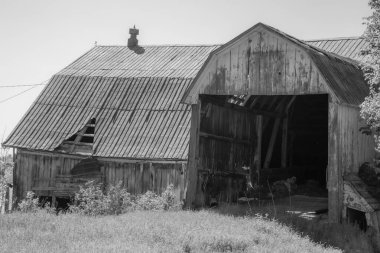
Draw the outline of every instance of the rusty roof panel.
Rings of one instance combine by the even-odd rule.
[[[118,46],[99,46],[92,49],[54,76],[5,142],[4,145],[23,148],[53,151],[64,141],[81,129],[92,118],[96,119],[94,143],[94,155],[106,157],[124,157],[140,159],[187,159],[187,154],[189,135],[191,107],[180,103],[181,98],[201,66],[208,56],[217,46],[145,46],[145,53],[138,55],[126,47]]]

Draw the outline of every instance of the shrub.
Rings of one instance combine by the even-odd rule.
[[[126,189],[122,187],[122,183],[121,181],[116,185],[114,186],[112,185],[108,188],[107,193],[105,197],[109,205],[108,210],[109,208],[108,213],[111,214],[119,214],[127,212],[134,209],[135,205],[134,201],[133,200],[133,196],[129,193],[128,193]]]
[[[120,214],[125,212],[133,208],[134,204],[129,193],[122,187],[122,183],[120,181],[117,185],[108,187],[104,193],[103,186],[92,181],[91,181],[82,186],[81,185],[79,192],[75,194],[75,204],[70,206],[70,210],[74,212],[92,216],[100,215],[115,214]]]
[[[9,157],[7,157],[3,155],[4,151],[0,149],[0,200],[0,210],[5,207],[4,206],[8,200],[6,198],[6,194],[10,185],[12,184],[13,178],[13,162],[9,161],[12,159]]]
[[[18,205],[20,211],[25,213],[28,212],[36,212],[40,209],[39,205],[39,201],[37,197],[35,197],[35,193],[31,191],[28,191],[27,194],[26,198],[21,201]]]
[[[126,189],[122,187],[122,182],[119,182],[116,186],[110,185],[104,192],[102,185],[90,182],[80,187],[79,191],[74,197],[75,204],[70,206],[70,211],[90,216],[105,215],[116,215],[136,210],[169,210],[178,209],[182,207],[181,203],[176,203],[173,187],[172,185],[168,186],[166,190],[160,195],[150,191],[136,197],[128,193]]]
[[[173,185],[169,185],[164,192],[160,195],[155,194],[154,192],[148,191],[144,194],[137,197],[136,200],[136,208],[140,210],[179,210],[183,207],[181,202],[176,202],[175,197],[174,189]]]
[[[149,191],[146,192],[146,193],[137,197],[136,202],[136,208],[139,210],[164,210],[164,202],[162,198],[158,195],[153,192]]]

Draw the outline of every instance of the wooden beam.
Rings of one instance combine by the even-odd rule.
[[[78,132],[76,137],[73,143],[73,145],[70,150],[70,152],[73,152],[75,148],[75,144],[76,146],[81,140],[88,127],[87,126],[87,125],[84,127]]]
[[[286,107],[285,113],[286,112],[287,114],[291,106],[295,100],[296,99],[296,95],[294,95],[291,99]]]
[[[180,159],[171,159],[173,158],[165,159],[141,159],[135,158],[137,159],[127,158],[107,157],[93,156],[96,158],[100,161],[114,162],[127,163],[143,163],[147,162],[163,164],[186,164],[188,160]],[[53,151],[37,151],[24,149],[20,149],[21,152],[27,154],[37,155],[50,156],[53,158],[64,158],[79,159],[83,159],[88,157],[88,155],[84,156],[85,155],[75,154],[64,153]]]
[[[289,121],[289,117],[287,116],[284,119],[283,117],[282,136],[281,156],[281,168],[286,168],[287,166],[288,145],[288,133]],[[285,109],[285,114],[288,115],[289,114],[289,110],[296,98],[295,94],[290,100]]]
[[[206,102],[207,101],[225,108],[228,108],[243,112],[247,112],[252,114],[255,115],[264,115],[270,117],[280,117],[284,115],[279,114],[279,113],[256,109],[249,109],[245,107],[230,103],[226,103],[225,101],[221,101],[215,98],[209,97],[204,97],[206,98],[202,100]]]
[[[209,138],[220,140],[233,143],[239,143],[244,144],[251,145],[251,141],[247,140],[241,140],[229,137],[221,136],[208,133],[203,132],[199,132],[199,135],[200,137]]]
[[[255,149],[254,154],[253,165],[251,169],[251,173],[250,178],[252,183],[252,177],[254,172],[256,172],[257,176],[257,183],[261,182],[260,181],[261,160],[262,140],[262,135],[263,127],[262,129],[263,123],[263,116],[260,115],[256,117],[256,134],[255,132],[256,138]]]
[[[282,132],[282,138],[281,155],[281,168],[286,168],[287,166],[287,154],[288,136],[288,119],[287,117],[283,119]]]
[[[328,158],[327,177],[328,199],[328,214],[329,222],[334,223],[339,223],[341,219],[343,199],[341,198],[342,192],[342,185],[341,175],[339,167],[338,156],[339,129],[338,122],[338,111],[339,105],[335,104],[336,103],[330,101],[329,104],[328,127]]]
[[[256,96],[250,105],[249,104],[249,109],[253,109],[253,108],[255,105],[259,100],[259,96]]]
[[[274,124],[273,128],[272,133],[267,151],[265,160],[263,168],[268,168],[270,164],[276,139],[280,124],[280,118],[276,118]]]
[[[199,137],[200,119],[200,115],[202,99],[199,99],[197,104],[192,105],[191,120],[190,136],[189,145],[189,152],[187,176],[185,186],[185,200],[186,198],[185,205],[187,207],[193,207],[197,204],[196,201],[196,196],[198,176],[198,170],[199,148]]]

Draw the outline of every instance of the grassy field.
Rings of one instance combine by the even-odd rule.
[[[336,249],[327,248],[312,242],[308,238],[302,237],[289,228],[278,223],[260,218],[248,218],[227,216],[205,211],[198,212],[184,211],[171,212],[151,211],[137,211],[118,216],[88,217],[70,214],[66,215],[52,215],[45,212],[31,213],[26,214],[16,213],[0,216],[0,252],[342,252]]]

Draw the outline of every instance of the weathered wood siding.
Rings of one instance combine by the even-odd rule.
[[[237,168],[241,169],[243,165],[249,166],[251,162],[253,153],[252,150],[252,146],[254,139],[252,136],[255,130],[255,119],[254,115],[248,112],[237,111],[230,108],[225,108],[210,102],[206,102],[202,101],[200,128],[199,159],[199,168],[204,170],[217,171],[236,171]]]
[[[364,124],[359,115],[359,108],[345,105],[341,105],[331,102],[329,104],[329,147],[328,170],[329,209],[329,218],[331,222],[340,222],[343,212],[343,175],[346,173],[357,173],[360,165],[367,161],[371,161],[375,157],[374,142],[372,137],[361,133],[359,130]]]
[[[299,46],[293,42],[265,29],[260,27],[247,34],[234,43],[229,46],[224,48],[213,55],[205,68],[198,77],[195,86],[200,88],[191,90],[185,102],[194,103],[198,100],[198,94],[215,94],[220,95],[235,94],[280,95],[317,94],[328,93],[328,89],[325,81],[317,67],[307,53]]]
[[[197,185],[196,198],[194,203],[197,207],[208,203],[212,198],[225,202],[236,201],[239,193],[244,187],[246,180],[249,175],[249,171],[244,172],[242,168],[244,166],[252,167],[254,154],[253,150],[256,138],[255,134],[256,116],[248,111],[239,111],[221,104],[217,104],[206,99],[201,99],[201,103],[199,133],[198,139],[199,143],[198,155],[197,178]]]
[[[337,113],[338,115],[338,119],[337,123],[340,132],[338,141],[339,149],[338,163],[341,168],[343,173],[358,172],[359,166],[365,162],[371,162],[375,156],[374,143],[373,137],[368,135],[363,134],[359,131],[360,127],[365,126],[365,122],[360,118],[360,113],[359,108],[348,106],[342,105],[338,105],[338,109]]]
[[[160,193],[165,190],[169,184],[173,184],[176,192],[177,198],[182,200],[184,196],[186,169],[186,162],[176,162],[172,161],[164,162],[152,162],[138,161],[134,162],[121,159],[114,160],[97,158],[103,165],[102,169],[104,172],[106,184],[116,184],[120,181],[123,181],[123,186],[127,188],[130,193],[137,194],[144,193],[148,190],[154,191]],[[25,197],[27,191],[34,190],[38,193],[48,195],[50,189],[55,187],[55,176],[59,174],[68,175],[71,169],[85,157],[44,152],[37,152],[18,150],[17,157],[17,167],[15,175],[16,190],[18,199]]]

